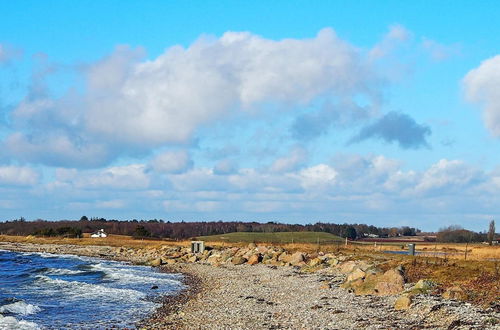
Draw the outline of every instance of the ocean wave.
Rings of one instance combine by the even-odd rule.
[[[40,328],[36,323],[23,320],[18,320],[14,317],[10,316],[4,316],[0,315],[0,330],[14,329],[21,330],[29,330],[40,329]]]
[[[97,296],[107,300],[113,300],[120,301],[132,299],[139,299],[144,298],[146,294],[136,290],[128,289],[114,288],[96,284],[92,284],[76,281],[67,281],[59,279],[55,279],[44,275],[38,275],[35,282],[39,282],[39,289],[44,290],[48,293],[53,293],[55,289],[63,293],[65,299],[78,298],[88,298],[93,299]]]
[[[60,256],[60,255],[55,254],[51,253],[43,252],[20,252],[18,253],[25,256],[29,256],[36,255],[40,256],[44,258],[56,258]]]
[[[152,284],[158,285],[159,284],[166,285],[172,288],[178,288],[182,286],[181,281],[175,278],[176,276],[172,274],[156,273],[152,273],[149,269],[131,268],[123,268],[111,267],[102,263],[91,264],[89,268],[94,271],[99,271],[104,273],[106,278],[126,284],[143,284],[147,285]]]
[[[75,270],[60,268],[48,268],[44,270],[43,269],[43,273],[50,275],[73,275],[84,274],[87,272],[79,270]]]
[[[9,313],[13,314],[26,315],[35,314],[42,310],[41,309],[41,308],[35,305],[28,304],[23,301],[16,301],[16,302],[9,304],[1,306],[0,307],[0,313]]]

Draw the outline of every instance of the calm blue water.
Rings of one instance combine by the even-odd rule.
[[[136,323],[160,306],[159,302],[161,295],[175,293],[182,288],[181,275],[160,273],[150,267],[130,265],[123,263],[92,258],[63,255],[53,255],[41,253],[17,253],[0,250],[0,329],[95,329],[115,327],[126,327],[133,328]],[[158,286],[157,290],[150,289],[154,285]]]

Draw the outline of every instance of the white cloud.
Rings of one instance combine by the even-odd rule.
[[[141,60],[145,51],[124,46],[119,47],[109,56],[83,69],[87,81],[82,93],[70,91],[60,98],[47,99],[46,94],[27,97],[11,115],[17,130],[3,142],[12,157],[33,162],[70,167],[99,167],[121,155],[147,151],[168,144],[189,142],[197,128],[239,112],[258,112],[262,105],[279,104],[291,109],[298,105],[307,104],[319,97],[332,99],[341,104],[354,104],[361,96],[367,105],[376,106],[380,101],[381,89],[380,80],[367,56],[354,46],[342,40],[330,29],[323,29],[314,38],[273,40],[246,32],[227,32],[219,38],[202,37],[186,48],[179,46],[170,47],[163,54],[151,60]],[[392,39],[401,39],[399,27],[391,31]],[[351,111],[351,107],[346,107],[345,111]]]
[[[190,138],[195,128],[238,108],[249,109],[263,102],[283,102],[288,104],[305,103],[324,93],[336,94],[342,97],[349,97],[357,93],[370,93],[372,74],[354,47],[339,39],[331,29],[323,29],[315,38],[302,40],[287,39],[279,41],[270,40],[245,32],[227,32],[220,39],[201,38],[185,49],[179,46],[172,47],[154,60],[130,65],[115,65],[115,61],[123,62],[124,54],[131,51],[122,48],[89,74],[90,81],[99,81],[110,74],[108,66],[113,68],[112,72],[120,78],[106,84],[106,96],[102,95],[102,86],[98,89],[99,97],[90,92],[91,103],[86,114],[86,122],[90,130],[110,138],[135,143],[158,144],[168,142],[183,142]]]
[[[133,165],[111,167],[100,170],[91,170],[76,172],[76,170],[69,170],[59,169],[56,173],[56,178],[61,182],[71,184],[74,188],[81,189],[99,189],[104,190],[108,189],[139,190],[147,189],[150,185],[151,179],[146,172],[146,166],[141,164],[131,164]]]
[[[306,189],[311,189],[311,190],[323,188],[333,184],[339,173],[333,168],[328,165],[324,164],[320,164],[315,166],[303,169],[298,173],[302,186]]]
[[[6,166],[0,166],[0,185],[10,185],[17,186],[34,185],[38,183],[40,175],[34,170],[28,167]]]
[[[481,105],[483,109],[483,119],[487,127],[493,136],[500,137],[500,93],[498,93],[500,86],[500,54],[482,62],[480,66],[468,72],[463,81],[465,95],[468,101]]]
[[[62,166],[86,168],[87,167],[95,167],[109,162],[115,153],[107,146],[101,143],[88,142],[78,137],[72,138],[70,133],[51,131],[38,135],[27,135],[20,132],[14,133],[7,137],[4,143],[4,152],[20,160],[35,163],[39,162],[52,166]]]
[[[467,189],[476,184],[484,180],[484,174],[480,171],[469,166],[463,162],[458,160],[452,160],[442,159],[431,166],[428,170],[424,172],[418,184],[415,189],[419,192],[426,191],[424,192],[443,191],[452,192],[456,189]]]
[[[162,173],[181,173],[185,171],[192,166],[192,162],[189,155],[187,151],[167,151],[156,156],[150,163],[151,167],[157,172]]]
[[[150,212],[155,217],[162,217],[167,210],[167,219],[252,219],[272,219],[286,221],[314,221],[319,220],[377,222],[382,214],[385,221],[399,221],[404,218],[413,218],[419,226],[418,219],[444,219],[452,214],[454,220],[498,214],[500,170],[489,172],[482,171],[462,161],[442,159],[423,170],[404,170],[402,162],[379,155],[339,155],[330,163],[322,163],[281,173],[251,168],[243,168],[231,174],[219,175],[207,168],[195,168],[179,174],[166,174],[158,182],[147,169],[146,165],[115,166],[99,170],[56,169],[54,181],[38,186],[25,188],[0,186],[0,196],[9,196],[8,200],[16,199],[19,203],[11,206],[12,216],[26,205],[43,204],[44,209],[57,205],[64,205],[64,209],[72,208],[96,214],[109,211],[127,218],[133,217],[125,211],[137,208],[143,214]]]

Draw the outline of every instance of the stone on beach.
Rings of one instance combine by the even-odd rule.
[[[151,260],[149,264],[150,264],[150,266],[156,267],[162,265],[162,263],[163,263],[161,258],[158,258]]]
[[[396,299],[394,307],[397,310],[404,310],[408,309],[411,305],[413,300],[412,296],[403,294]]]
[[[383,274],[380,278],[377,284],[375,285],[375,289],[378,295],[391,295],[399,293],[403,291],[404,289],[405,280],[401,269],[390,269]]]
[[[243,257],[237,256],[236,256],[231,259],[231,263],[235,265],[239,265],[243,264],[247,262],[247,259]]]
[[[348,282],[353,281],[360,279],[364,279],[364,278],[366,275],[366,273],[362,270],[358,268],[356,268],[347,276],[347,280]]]
[[[249,258],[247,263],[251,265],[254,265],[259,263],[262,259],[261,255],[259,254],[254,254]]]

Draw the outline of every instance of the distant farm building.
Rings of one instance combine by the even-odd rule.
[[[103,238],[107,237],[107,235],[104,230],[105,229],[101,229],[91,234],[91,238]]]

